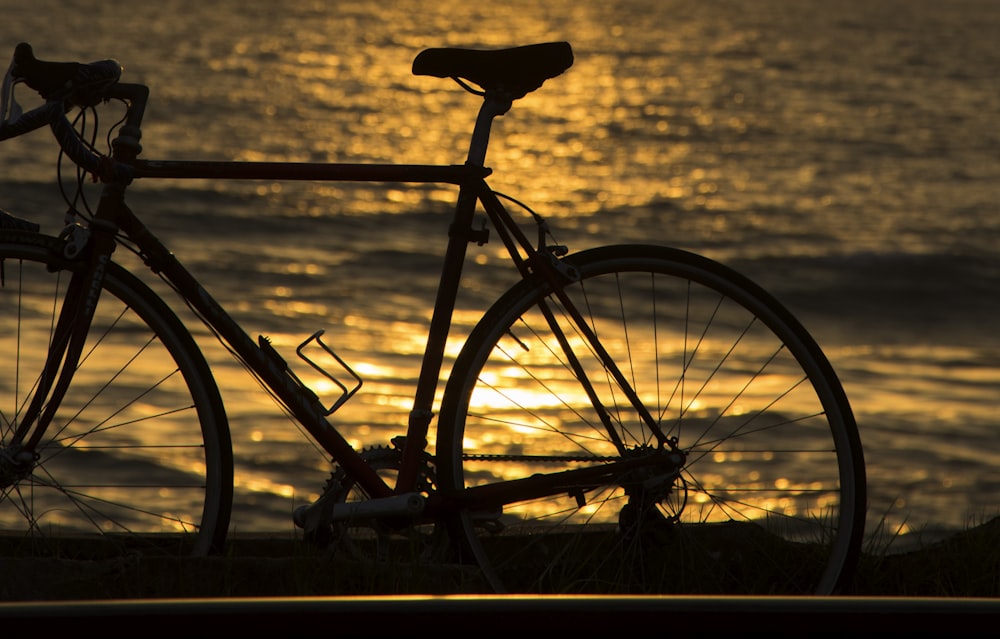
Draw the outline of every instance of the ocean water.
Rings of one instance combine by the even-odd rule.
[[[114,4],[80,0],[1,1],[0,50],[28,40],[41,58],[92,60],[114,57],[126,67],[125,79],[152,87],[143,140],[146,158],[433,163],[462,163],[479,100],[446,81],[410,75],[411,60],[422,48],[442,46],[498,47],[561,39],[572,43],[577,62],[498,120],[487,163],[496,171],[491,184],[550,217],[561,241],[576,249],[608,243],[654,240],[710,255],[750,275],[798,315],[828,353],[853,403],[865,448],[870,492],[869,527],[920,534],[960,528],[1000,512],[1000,354],[1000,86],[1000,4],[986,0],[846,0],[842,2],[641,0],[466,3],[459,0],[372,2],[233,0]],[[404,428],[453,192],[432,186],[411,189],[305,183],[148,181],[132,188],[133,207],[246,327],[289,349],[318,328],[367,379],[365,391],[337,415],[353,442],[377,446]],[[236,530],[290,530],[289,511],[321,490],[329,464],[223,352],[206,339],[228,404],[237,456]],[[0,145],[0,205],[58,231],[63,216],[54,180],[56,149],[43,131]],[[457,322],[460,335],[503,288],[495,252],[477,256],[483,275],[466,289]]]

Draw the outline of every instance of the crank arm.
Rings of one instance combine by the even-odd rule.
[[[321,499],[310,505],[298,508],[294,513],[293,518],[296,525],[308,532],[313,531],[324,522],[386,518],[393,517],[412,517],[422,513],[425,506],[425,497],[419,493],[413,492],[379,498],[350,502],[329,503]]]

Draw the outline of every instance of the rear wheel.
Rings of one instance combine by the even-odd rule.
[[[460,512],[452,524],[497,590],[515,592],[648,593],[689,592],[748,593],[831,593],[844,584],[857,560],[863,528],[865,484],[861,446],[851,409],[834,371],[812,338],[774,298],[731,269],[689,253],[662,247],[630,246],[595,249],[566,259],[580,275],[565,291],[622,374],[617,380],[552,291],[529,282],[516,286],[495,304],[472,333],[453,370],[442,405],[437,448],[440,489],[447,494],[533,476],[592,467],[645,456],[652,462],[625,473],[577,485],[565,482],[552,495],[501,505],[473,506]],[[648,417],[626,397],[634,391]],[[654,437],[650,423],[663,432],[665,444]]]
[[[171,553],[204,554],[222,546],[227,530],[232,499],[233,460],[226,416],[214,379],[195,342],[176,316],[147,286],[112,262],[107,268],[102,295],[74,378],[31,461],[26,461],[11,440],[15,427],[35,393],[68,281],[79,263],[60,257],[61,241],[34,234],[0,231],[0,350],[6,362],[0,376],[0,531],[19,554],[61,552],[84,540],[103,542],[96,551],[116,553],[137,546]]]

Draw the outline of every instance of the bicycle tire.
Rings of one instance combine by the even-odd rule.
[[[848,400],[828,359],[798,321],[772,296],[730,268],[691,253],[665,247],[641,245],[597,248],[564,259],[580,276],[565,289],[641,399],[686,458],[679,475],[622,476],[599,486],[566,487],[562,494],[508,505],[490,513],[467,506],[452,517],[451,531],[497,592],[572,593],[618,593],[823,594],[843,591],[858,560],[864,528],[865,472],[860,438]],[[442,402],[437,445],[438,480],[441,491],[460,503],[463,489],[616,460],[657,447],[646,426],[569,321],[549,287],[526,280],[502,295],[475,327],[453,367]],[[620,445],[614,445],[538,309],[542,299],[554,309],[597,393],[612,418]]]
[[[226,414],[213,376],[195,341],[176,315],[148,286],[113,261],[107,265],[102,293],[81,359],[68,390],[35,453],[36,460],[28,471],[0,467],[0,532],[17,554],[159,552],[170,554],[204,555],[221,549],[227,533],[233,490],[233,456]],[[9,363],[0,375],[0,453],[9,455],[12,430],[36,387],[69,276],[81,263],[61,257],[61,240],[32,233],[0,231],[0,349]]]

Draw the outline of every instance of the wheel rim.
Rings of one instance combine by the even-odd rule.
[[[569,291],[665,432],[688,458],[681,474],[664,487],[663,477],[646,478],[656,489],[637,496],[622,483],[505,507],[502,518],[463,512],[459,523],[474,553],[498,585],[520,591],[639,592],[831,592],[858,551],[858,464],[853,418],[829,365],[794,320],[756,287],[718,265],[690,256],[681,261],[662,259],[662,250],[652,250],[650,255],[625,254],[577,260],[586,281]],[[469,339],[497,346],[474,348],[456,364],[456,371],[476,377],[474,385],[450,389],[442,409],[442,435],[442,483],[455,489],[583,465],[578,457],[609,458],[656,444],[615,383],[590,360],[585,363],[609,412],[619,444],[614,443],[569,374],[565,356],[551,346],[557,341],[524,291],[497,304],[496,324]],[[776,579],[770,564],[793,556],[795,566]],[[603,539],[569,535],[569,530],[607,531]],[[624,523],[645,522],[634,535]],[[542,462],[540,454],[574,461]],[[490,533],[502,525],[505,534]]]
[[[102,545],[96,552],[119,552],[123,545],[158,548],[171,553],[206,554],[224,538],[231,492],[232,463],[218,394],[210,377],[205,378],[204,362],[185,352],[187,333],[174,334],[176,319],[156,319],[164,310],[137,293],[119,269],[110,269],[97,315],[72,384],[36,452],[36,457],[18,473],[6,472],[0,491],[0,531],[32,543],[21,552],[53,552],[84,540],[116,541],[114,550]],[[45,264],[47,249],[3,246],[4,281],[0,317],[4,330],[0,343],[4,353],[14,354],[0,382],[0,444],[9,453],[12,430],[37,384],[60,294],[70,277],[67,272],[49,273]],[[159,336],[142,319],[152,317]],[[168,351],[179,353],[176,362]]]

